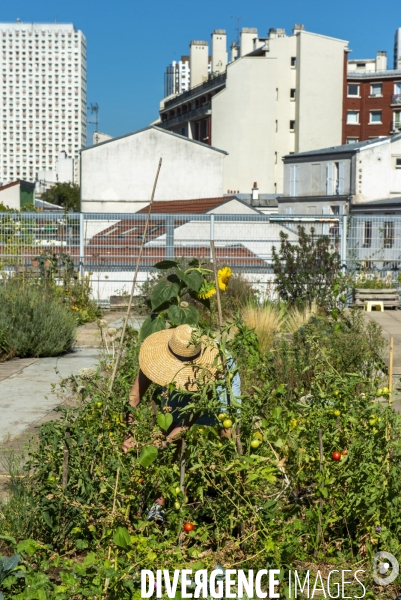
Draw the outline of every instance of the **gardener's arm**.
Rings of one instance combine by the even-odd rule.
[[[130,391],[129,396],[129,403],[134,409],[138,406],[141,400],[148,389],[151,383],[151,382],[144,374],[141,370],[140,370],[134,383]],[[128,434],[126,435],[122,447],[123,453],[127,453],[130,448],[134,447],[134,441],[133,437]],[[127,420],[128,424],[132,422],[133,418],[132,414],[130,412],[127,416]]]
[[[132,407],[136,408],[139,404],[144,395],[150,386],[151,382],[140,369],[137,377],[130,391],[129,396],[129,403]]]

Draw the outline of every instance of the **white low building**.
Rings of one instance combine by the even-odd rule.
[[[362,206],[374,206],[375,202],[391,201],[401,203],[401,134],[360,142],[289,155],[284,157],[284,195],[278,199],[279,212],[298,214],[304,213],[316,215],[322,214],[338,214],[341,206],[345,212],[353,212],[354,208]]]
[[[207,145],[157,127],[150,127],[122,137],[112,139],[83,150],[81,154],[81,186],[82,212],[89,213],[99,212],[106,213],[134,213],[147,205],[150,199],[160,157],[162,164],[156,190],[155,199],[161,201],[219,197],[223,195],[223,163],[227,153]]]

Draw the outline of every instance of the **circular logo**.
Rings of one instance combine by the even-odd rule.
[[[375,554],[373,561],[373,576],[374,580],[377,584],[382,586],[387,585],[393,582],[397,577],[399,573],[399,564],[396,558],[392,554],[382,551]],[[390,567],[392,568],[392,572],[386,577],[382,577],[389,571]],[[387,562],[382,562],[384,558]]]

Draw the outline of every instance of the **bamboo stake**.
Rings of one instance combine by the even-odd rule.
[[[69,451],[68,440],[70,437],[70,432],[68,428],[66,430],[65,436],[64,449],[63,464],[62,485],[63,489],[66,489],[68,482],[68,477],[69,455]]]
[[[116,476],[116,480],[114,492],[113,503],[112,514],[113,516],[115,511],[116,505],[116,500],[118,485],[119,479],[120,469],[118,466]],[[104,595],[103,598],[107,592],[109,586],[110,580],[109,578],[106,578],[103,593]],[[108,560],[110,560],[111,556],[111,546],[109,546],[108,553]]]
[[[388,403],[390,407],[392,404],[392,398],[393,376],[393,369],[394,347],[394,337],[390,336],[389,358],[389,392]]]
[[[391,409],[392,403],[393,366],[394,350],[394,337],[392,336],[390,337],[389,356],[389,381],[388,388],[389,386],[388,404]],[[388,443],[390,442],[391,432],[391,424],[388,420],[387,426],[386,439]],[[386,460],[387,464],[387,474],[390,470],[390,452],[388,448]]]
[[[186,443],[184,437],[181,440],[181,445],[180,468],[180,488],[183,498],[183,503],[185,503],[185,489],[184,485],[185,481],[185,453]],[[180,526],[180,532],[178,542],[179,548],[182,544],[182,530]]]
[[[223,318],[221,304],[220,290],[219,286],[216,253],[215,247],[214,240],[210,240],[211,249],[216,289],[216,296],[218,309],[218,313],[219,325],[221,329],[223,325]],[[233,433],[238,455],[243,456],[243,450],[240,437],[240,426],[238,422],[237,425]],[[240,524],[240,536],[242,539],[245,535],[245,525],[242,521]],[[244,542],[241,542],[241,549],[244,553],[246,548]]]
[[[155,178],[146,221],[138,257],[128,304],[127,311],[124,323],[119,345],[116,359],[115,361],[112,375],[110,379],[109,390],[111,392],[113,387],[116,375],[119,365],[121,357],[124,339],[131,309],[138,272],[146,239],[146,236],[150,220],[151,211],[159,175],[162,163],[162,158],[160,158]]]
[[[317,554],[319,541],[322,534],[321,525],[321,519],[323,507],[323,498],[319,498],[319,517],[317,537],[317,544],[316,546],[315,555]],[[322,429],[318,429],[319,441],[319,447],[320,463],[319,468],[320,466],[320,474],[323,470],[323,465],[324,453],[323,446]]]
[[[219,286],[218,277],[217,264],[215,247],[213,239],[210,242],[212,254],[213,265],[215,281],[216,289],[216,294],[218,310],[219,326],[222,327],[223,323],[223,319],[221,305],[220,289]]]

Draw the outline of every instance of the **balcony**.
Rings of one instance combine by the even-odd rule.
[[[203,83],[198,85],[187,91],[182,93],[171,99],[166,102],[164,106],[164,111],[178,105],[192,98],[197,96],[202,95],[224,85],[226,80],[226,73],[221,73],[221,74],[210,78]]]
[[[401,105],[401,94],[394,94],[393,96],[392,94],[391,104],[394,105]]]
[[[200,107],[170,118],[161,122],[158,126],[167,129],[195,119],[198,119],[207,115],[210,114],[211,108],[211,102],[204,104]]]

